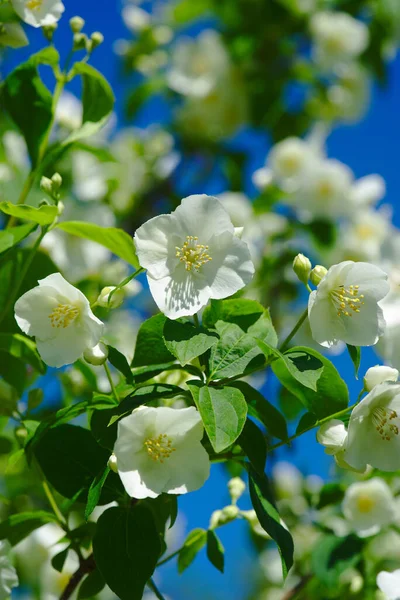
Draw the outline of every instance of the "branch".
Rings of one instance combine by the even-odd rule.
[[[60,600],[68,600],[72,595],[76,589],[79,585],[82,579],[88,574],[95,570],[96,566],[93,554],[91,554],[88,558],[82,561],[78,569],[71,577],[68,583],[61,596],[60,595]]]
[[[298,593],[304,589],[304,588],[308,583],[311,578],[311,575],[305,575],[299,582],[295,587],[288,591],[282,599],[283,600],[294,600]]]

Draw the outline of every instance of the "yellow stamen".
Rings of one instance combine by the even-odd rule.
[[[331,292],[331,296],[335,305],[337,308],[337,315],[349,317],[359,313],[361,308],[364,304],[364,295],[359,293],[359,285],[350,285],[347,289],[342,285]]]
[[[171,456],[171,454],[177,449],[172,446],[172,440],[165,434],[161,434],[155,438],[151,438],[147,439],[144,443],[147,452],[150,458],[156,462],[162,463]]]
[[[207,245],[198,244],[198,236],[186,236],[186,240],[182,247],[176,247],[176,257],[180,259],[180,261],[184,263],[187,271],[192,271],[192,269],[199,270],[202,265],[212,260],[211,256],[207,253],[209,248]]]
[[[373,509],[375,505],[375,501],[373,499],[366,495],[360,495],[357,499],[357,505],[359,512],[364,513],[369,513]]]
[[[26,7],[30,10],[38,10],[41,8],[43,0],[28,0],[26,3]]]
[[[50,322],[53,328],[66,328],[76,319],[79,314],[79,309],[76,307],[69,304],[59,304],[49,315]]]
[[[398,418],[397,412],[393,410],[388,410],[382,407],[378,407],[373,410],[372,415],[372,421],[377,431],[381,437],[382,441],[389,441],[399,434],[399,428],[393,421]]]

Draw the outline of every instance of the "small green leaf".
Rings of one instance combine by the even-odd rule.
[[[218,321],[222,321],[238,325],[242,330],[246,332],[250,326],[254,324],[263,314],[265,310],[261,304],[254,300],[237,298],[225,300],[212,300],[210,304],[205,308],[202,317],[203,325],[208,328],[213,328]]]
[[[242,432],[246,420],[247,412],[247,405],[243,395],[240,390],[230,387],[217,388],[204,386],[200,381],[190,381],[187,384],[192,394],[193,398],[203,420],[204,426],[214,450],[218,454],[233,444]]]
[[[92,598],[96,596],[102,591],[106,584],[105,580],[98,569],[93,570],[84,580],[78,591],[78,600],[82,600]]]
[[[207,541],[207,531],[200,528],[198,528],[193,530],[189,533],[179,554],[177,563],[178,571],[181,575],[181,573],[188,568],[195,558],[198,553],[205,545]]]
[[[33,232],[36,228],[36,224],[26,224],[15,227],[11,227],[7,229],[0,232],[0,254],[5,252],[20,242]],[[0,204],[0,211],[1,209],[1,202]]]
[[[210,562],[222,573],[224,572],[224,548],[219,538],[216,534],[214,530],[207,530],[207,556]]]
[[[51,559],[51,563],[54,569],[60,573],[62,572],[63,568],[69,552],[70,548],[68,547],[62,551],[58,553]]]
[[[188,394],[181,388],[171,384],[151,384],[149,385],[145,385],[134,390],[134,392],[122,400],[118,407],[117,412],[120,415],[130,412],[135,408],[151,401],[171,398]]]
[[[111,508],[102,514],[97,523],[97,530],[93,542],[93,550],[96,564],[106,583],[121,600],[141,600],[146,583],[152,575],[161,552],[161,541],[151,512],[145,505],[141,504],[130,508]]]
[[[267,445],[263,434],[254,422],[249,419],[247,419],[243,430],[238,439],[238,443],[241,447],[247,456],[256,471],[261,474],[264,472],[267,455]]]
[[[29,412],[33,410],[39,406],[42,402],[44,398],[44,393],[42,389],[40,388],[34,388],[36,389],[31,389],[28,394],[28,405],[27,407]]]
[[[93,511],[96,507],[98,505],[102,489],[107,478],[110,472],[110,467],[107,465],[105,469],[99,472],[93,481],[89,489],[87,502],[84,515],[86,521],[88,520]]]
[[[265,475],[260,476],[251,466],[248,467],[249,475],[249,481],[250,495],[253,506],[262,527],[274,540],[277,544],[281,556],[283,576],[285,579],[293,563],[294,546],[292,537],[288,530],[281,524],[280,516],[273,502],[268,480]]]
[[[11,545],[14,546],[37,529],[48,523],[57,522],[57,518],[51,513],[37,510],[33,512],[27,512],[15,514],[9,517],[0,523],[0,540],[8,539]]]
[[[37,208],[24,204],[20,205],[16,205],[9,202],[0,202],[0,211],[6,214],[17,218],[23,220],[31,221],[42,226],[51,224],[58,215],[58,208],[54,205],[43,205]],[[6,231],[11,231],[11,229]]]
[[[68,233],[77,237],[86,239],[97,243],[109,249],[111,252],[137,269],[139,268],[138,260],[136,255],[132,237],[121,229],[110,227],[103,227],[92,223],[76,221],[65,221],[57,223],[58,228]]]
[[[164,326],[166,322],[166,317],[161,313],[151,317],[144,322],[139,329],[137,336],[134,358],[133,357],[132,367],[146,367],[149,365],[155,365],[167,363],[175,360],[175,358],[167,348],[164,341],[163,334]]]
[[[119,372],[123,374],[125,378],[128,383],[133,383],[133,376],[129,365],[127,360],[123,354],[113,347],[108,345],[108,360]]]
[[[164,325],[163,334],[165,344],[167,348],[178,360],[181,365],[184,366],[193,359],[203,354],[219,341],[218,335],[201,327],[196,327],[190,323],[181,323],[178,321],[174,321],[167,319]]]
[[[0,350],[8,352],[12,356],[22,361],[27,363],[40,373],[43,374],[46,372],[46,366],[41,359],[36,349],[36,344],[31,339],[19,334],[0,333]]]
[[[321,509],[332,504],[340,504],[343,500],[346,488],[342,483],[338,483],[328,483],[324,485],[321,489],[319,493],[319,501],[317,507],[319,509]]]
[[[361,348],[347,344],[347,349],[354,366],[355,372],[355,378],[358,379],[358,375],[360,366],[361,358]]]

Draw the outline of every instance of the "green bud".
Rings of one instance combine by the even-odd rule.
[[[52,180],[44,176],[42,176],[40,183],[40,188],[43,192],[52,197],[53,191],[53,184]]]
[[[118,473],[117,460],[115,454],[112,454],[109,459],[108,461],[108,465],[111,470],[116,473]]]
[[[96,303],[100,306],[104,308],[118,308],[123,302],[125,297],[125,293],[123,289],[119,289],[113,293],[110,301],[110,293],[117,288],[114,286],[107,286],[102,289]]]
[[[25,442],[28,436],[28,432],[26,428],[22,425],[19,426],[14,429],[14,434],[18,442],[23,446],[25,445]]]
[[[309,278],[312,266],[310,260],[303,254],[299,253],[294,259],[293,264],[293,269],[299,280],[306,285],[307,285]]]
[[[79,16],[75,16],[71,18],[69,22],[71,29],[74,34],[79,33],[81,32],[85,24],[85,20],[81,17]]]
[[[86,34],[80,33],[75,33],[73,37],[73,50],[75,51],[82,50],[86,49],[88,41]]]
[[[62,184],[62,178],[61,176],[57,171],[51,178],[53,190],[58,191],[60,188]]]
[[[213,512],[211,516],[209,528],[212,529],[222,526],[231,522],[237,518],[240,512],[237,506],[233,505],[225,506],[222,510],[217,510]]]
[[[56,23],[52,23],[54,24],[42,26],[42,31],[45,38],[50,42],[52,42],[54,34],[58,26],[58,24]]]
[[[246,484],[240,477],[236,477],[231,479],[228,483],[228,487],[229,493],[231,497],[232,502],[235,504],[240,497],[241,497],[244,492],[246,488]]]
[[[316,265],[312,270],[310,274],[310,279],[313,284],[313,285],[318,286],[320,282],[326,274],[327,273],[327,269],[323,266],[319,265]]]
[[[92,348],[88,348],[84,351],[83,356],[84,360],[88,363],[96,366],[103,365],[106,361],[108,357],[108,348],[104,343],[100,342]]]
[[[97,31],[93,33],[92,32],[91,38],[92,46],[91,44],[92,50],[93,50],[104,42],[104,37],[102,33]]]

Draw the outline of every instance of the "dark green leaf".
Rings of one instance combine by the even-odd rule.
[[[119,372],[123,374],[125,378],[128,383],[133,383],[133,376],[129,366],[128,362],[123,354],[113,347],[108,345],[108,360]]]
[[[188,568],[195,558],[198,553],[205,545],[207,541],[207,531],[203,529],[198,528],[193,530],[189,533],[181,550],[178,556],[177,567],[178,565],[178,572],[181,573]]]
[[[220,572],[224,573],[224,548],[220,540],[216,534],[214,530],[207,530],[207,556],[209,560]]]
[[[99,472],[93,481],[89,489],[88,496],[87,504],[85,510],[84,516],[86,521],[87,521],[95,508],[98,504],[100,499],[101,492],[105,482],[110,472],[110,467],[107,465],[105,469]]]
[[[164,341],[167,348],[178,360],[183,367],[193,359],[203,354],[219,341],[217,334],[208,331],[202,327],[196,327],[190,323],[181,323],[178,321],[174,321],[167,319],[165,323],[163,332],[164,336]]]
[[[35,530],[48,523],[57,522],[57,518],[51,513],[37,510],[33,512],[27,512],[15,514],[0,523],[0,540],[7,539],[13,547]]]
[[[247,405],[241,390],[231,387],[215,388],[205,386],[198,381],[191,381],[187,383],[203,421],[205,429],[215,452],[220,453],[234,443],[241,433],[245,423],[247,414]]]
[[[121,415],[131,411],[139,406],[158,399],[166,399],[184,395],[188,392],[177,386],[169,384],[153,384],[149,385],[146,385],[139,387],[131,394],[123,399],[119,405],[117,411],[119,415]]]
[[[82,600],[92,598],[98,594],[102,591],[106,584],[105,580],[98,569],[93,570],[84,580],[78,591],[78,600]]]
[[[93,542],[93,550],[96,563],[107,584],[121,600],[141,600],[146,583],[152,575],[161,551],[161,542],[150,510],[145,505],[137,505],[130,509],[116,508],[110,508],[98,519],[97,530]]]
[[[36,344],[31,339],[19,334],[14,334],[0,333],[0,350],[6,351],[11,355],[18,359],[31,365],[37,371],[43,375],[46,371],[46,366],[41,359],[36,349]]]
[[[205,309],[202,317],[203,325],[208,328],[213,328],[218,321],[222,321],[238,325],[242,330],[246,332],[250,326],[254,324],[263,314],[265,310],[263,306],[255,300],[243,299],[239,299],[217,300],[213,300]]]
[[[42,389],[40,388],[34,388],[36,389],[31,389],[28,394],[28,412],[32,411],[40,405],[44,398],[44,393]]]
[[[345,485],[338,483],[326,483],[320,491],[319,500],[317,508],[320,509],[332,504],[340,504],[344,498],[345,490]]]
[[[269,483],[265,475],[260,476],[251,466],[248,467],[249,475],[249,481],[250,495],[253,506],[262,527],[274,540],[277,544],[281,556],[283,576],[285,579],[293,563],[294,546],[292,537],[288,530],[281,524],[280,516],[272,499]]]
[[[0,211],[6,214],[17,218],[23,220],[31,221],[42,226],[51,224],[58,215],[58,208],[54,205],[43,205],[38,208],[33,207],[25,204],[21,205],[16,205],[9,202],[0,202]],[[12,231],[12,229],[21,229],[21,227],[16,228],[12,228],[6,231]]]
[[[119,414],[117,408],[112,409],[98,410],[93,411],[90,421],[90,427],[93,435],[98,444],[112,452],[117,436],[118,429],[117,419],[112,419]]]
[[[15,227],[11,227],[0,232],[0,254],[5,252],[20,242],[33,232],[36,228],[36,224],[26,224]]]
[[[70,549],[69,546],[62,551],[58,553],[51,559],[51,563],[54,569],[60,573],[62,572],[62,571]]]
[[[175,360],[175,358],[165,346],[163,335],[164,326],[166,322],[166,317],[161,313],[151,317],[143,323],[138,331],[134,356],[132,366],[137,367],[167,363]]]
[[[264,472],[267,455],[267,448],[265,438],[261,431],[254,422],[249,419],[247,419],[243,430],[238,439],[238,443],[241,447],[247,456],[256,471],[262,474]]]
[[[358,375],[360,366],[361,358],[361,348],[347,344],[347,349],[354,366],[355,372],[355,378],[358,379]]]
[[[315,414],[311,412],[306,412],[306,413],[302,415],[296,429],[296,435],[300,435],[315,425],[318,419],[317,418]]]

